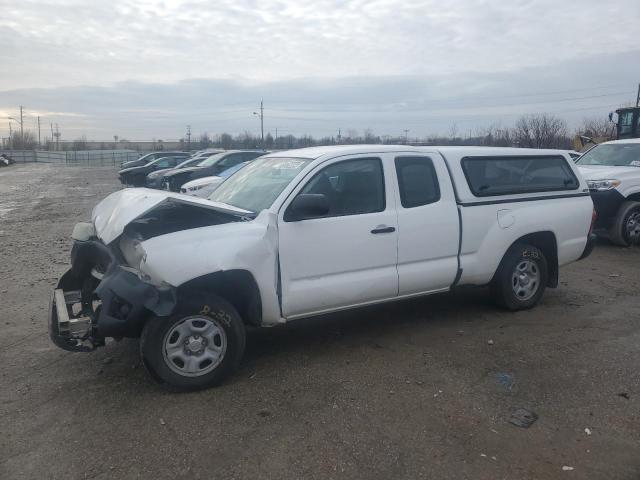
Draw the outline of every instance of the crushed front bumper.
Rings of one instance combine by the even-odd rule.
[[[54,344],[66,350],[75,351],[90,351],[105,343],[105,338],[138,337],[146,320],[152,315],[163,316],[171,314],[176,304],[176,291],[172,286],[157,287],[142,280],[133,269],[123,265],[109,248],[96,239],[84,242],[76,241],[72,250],[72,268],[63,275],[52,295],[48,314],[49,334]]]

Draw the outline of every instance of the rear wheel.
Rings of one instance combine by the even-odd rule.
[[[191,302],[179,308],[179,312],[171,316],[151,318],[145,325],[140,342],[141,355],[145,365],[153,377],[171,389],[183,391],[196,390],[218,385],[234,371],[240,363],[245,347],[245,331],[243,323],[235,308],[223,299],[215,297],[201,302]]]
[[[531,308],[537,304],[544,293],[548,280],[548,267],[546,259],[542,251],[533,245],[518,244],[511,247],[505,255],[491,284],[492,295],[497,304],[512,311],[527,309]]]
[[[617,245],[622,246],[640,245],[640,202],[626,201],[621,205],[614,221],[609,230],[609,236],[612,242]]]

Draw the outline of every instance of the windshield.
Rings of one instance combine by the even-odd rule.
[[[225,154],[217,154],[210,156],[198,163],[198,166],[205,167],[211,166],[217,163],[220,159],[224,157]]]
[[[257,213],[270,207],[275,200],[289,183],[296,177],[311,160],[294,158],[267,158],[258,159],[250,163],[228,179],[209,196],[209,200],[223,203]]]
[[[577,161],[577,165],[591,165],[614,166],[631,166],[640,167],[640,143],[621,143],[619,144],[602,144],[596,146],[581,156]]]

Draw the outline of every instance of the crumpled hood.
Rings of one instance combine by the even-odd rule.
[[[640,167],[626,166],[613,166],[591,165],[578,165],[579,170],[585,180],[621,179],[619,177],[636,176],[640,177]]]
[[[207,199],[184,195],[179,193],[143,188],[129,188],[112,193],[97,205],[92,212],[92,220],[97,236],[107,245],[121,235],[127,225],[141,216],[154,209],[169,202],[173,202],[202,208],[215,210],[234,215],[251,215],[252,212],[221,203],[212,202]]]

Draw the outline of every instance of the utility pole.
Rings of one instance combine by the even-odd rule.
[[[405,137],[405,144],[408,144],[408,132],[411,130],[407,129],[404,129]]]
[[[186,151],[190,152],[191,133],[191,126],[189,125],[187,125],[187,135],[186,133],[188,146]]]
[[[21,104],[20,109],[20,127],[21,143],[25,144],[24,143],[23,126],[23,107]]]
[[[338,129],[337,142],[339,144],[341,144],[341,130],[340,128]]]
[[[56,139],[56,151],[60,150],[59,149],[59,140],[61,135],[59,131],[59,127],[57,123],[56,124],[56,130],[54,134],[54,135]]]
[[[640,105],[640,83],[638,86],[637,98],[636,103],[636,107],[639,107]]]
[[[260,118],[261,126],[261,145],[264,149],[264,116],[263,101],[261,98],[260,109],[260,113],[254,112],[252,113],[255,115],[259,117]]]
[[[52,121],[50,124],[51,132],[51,141],[53,147],[54,136],[53,125]]]
[[[38,133],[38,147],[41,147],[41,127],[40,116],[37,117]]]

